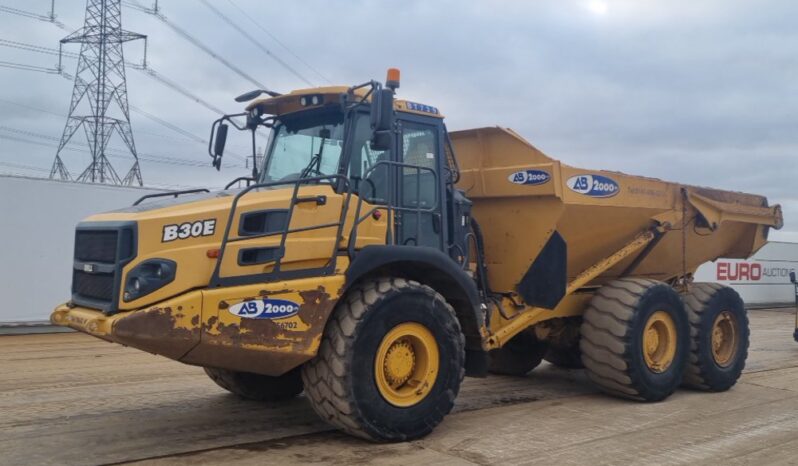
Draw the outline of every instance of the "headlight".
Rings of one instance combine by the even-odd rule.
[[[149,259],[137,265],[127,274],[125,288],[123,298],[125,302],[136,300],[153,292],[168,284],[174,280],[176,272],[176,262],[165,259]]]

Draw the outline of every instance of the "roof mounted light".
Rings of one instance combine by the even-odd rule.
[[[310,95],[301,96],[299,100],[300,105],[304,107],[308,106],[312,106],[321,105],[324,101],[323,96],[318,94]]]
[[[400,87],[400,70],[397,68],[389,68],[387,71],[387,75],[385,85],[388,89],[389,88],[394,91]]]

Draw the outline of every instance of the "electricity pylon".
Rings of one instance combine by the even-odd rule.
[[[84,26],[61,40],[59,44],[80,43],[81,47],[68,117],[49,178],[72,179],[61,158],[61,152],[77,131],[83,128],[92,158],[91,164],[74,180],[79,182],[102,183],[124,185],[143,184],[139,163],[130,123],[123,46],[125,42],[141,39],[145,39],[145,51],[144,66],[146,66],[146,35],[126,31],[121,28],[121,0],[87,0]],[[118,133],[135,161],[124,178],[120,178],[108,159],[106,152],[109,141],[114,132]],[[88,113],[77,110],[82,102],[84,109],[88,105]],[[116,103],[114,110],[110,108],[112,103]]]

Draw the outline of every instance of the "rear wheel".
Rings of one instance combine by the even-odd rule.
[[[691,286],[689,292],[683,295],[690,324],[691,339],[689,356],[684,378],[684,386],[710,391],[725,391],[734,386],[741,374],[746,362],[749,343],[749,326],[744,304],[738,293],[729,287],[714,283],[696,283]]]
[[[530,372],[540,364],[546,352],[547,344],[538,340],[534,334],[528,331],[525,331],[515,336],[501,348],[489,351],[489,372],[500,375],[523,376]]]
[[[228,391],[246,399],[261,401],[277,401],[291,398],[300,394],[303,390],[303,386],[299,368],[294,369],[281,376],[268,376],[259,374],[208,367],[204,367],[206,374],[218,385]]]
[[[352,435],[375,441],[403,441],[421,437],[429,433],[452,408],[464,375],[464,337],[452,308],[441,295],[430,288],[413,281],[384,278],[368,282],[350,291],[346,302],[341,302],[326,326],[318,355],[303,367],[302,374],[308,398],[315,411],[329,423]]]
[[[597,291],[584,315],[581,331],[580,349],[587,376],[604,391],[617,396],[647,401],[659,401],[669,396],[680,384],[689,348],[689,334],[687,318],[683,304],[677,292],[665,283],[646,279],[620,279],[603,286]]]

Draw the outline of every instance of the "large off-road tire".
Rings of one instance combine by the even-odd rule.
[[[294,369],[283,375],[275,377],[252,373],[235,371],[209,367],[204,367],[206,374],[218,385],[226,390],[243,398],[260,401],[278,401],[298,396],[303,390],[303,386],[299,368]]]
[[[745,366],[750,336],[749,324],[743,301],[737,292],[731,288],[715,283],[694,283],[683,296],[690,326],[690,351],[684,377],[683,385],[693,388],[714,392],[728,390],[737,382]]]
[[[653,280],[628,278],[616,280],[601,287],[593,297],[584,315],[581,330],[580,348],[587,375],[603,391],[617,396],[645,401],[659,401],[669,396],[681,383],[689,349],[689,331],[686,312],[679,294],[667,284]]]
[[[500,348],[489,352],[489,372],[501,375],[524,376],[535,368],[540,364],[547,349],[547,344],[538,340],[533,333],[524,331],[515,336],[506,344]]]
[[[406,441],[426,436],[451,411],[464,376],[465,340],[453,309],[442,296],[428,286],[398,278],[382,278],[366,282],[353,288],[339,304],[326,325],[318,355],[303,366],[302,375],[307,396],[316,412],[330,424],[350,434],[373,441]]]

